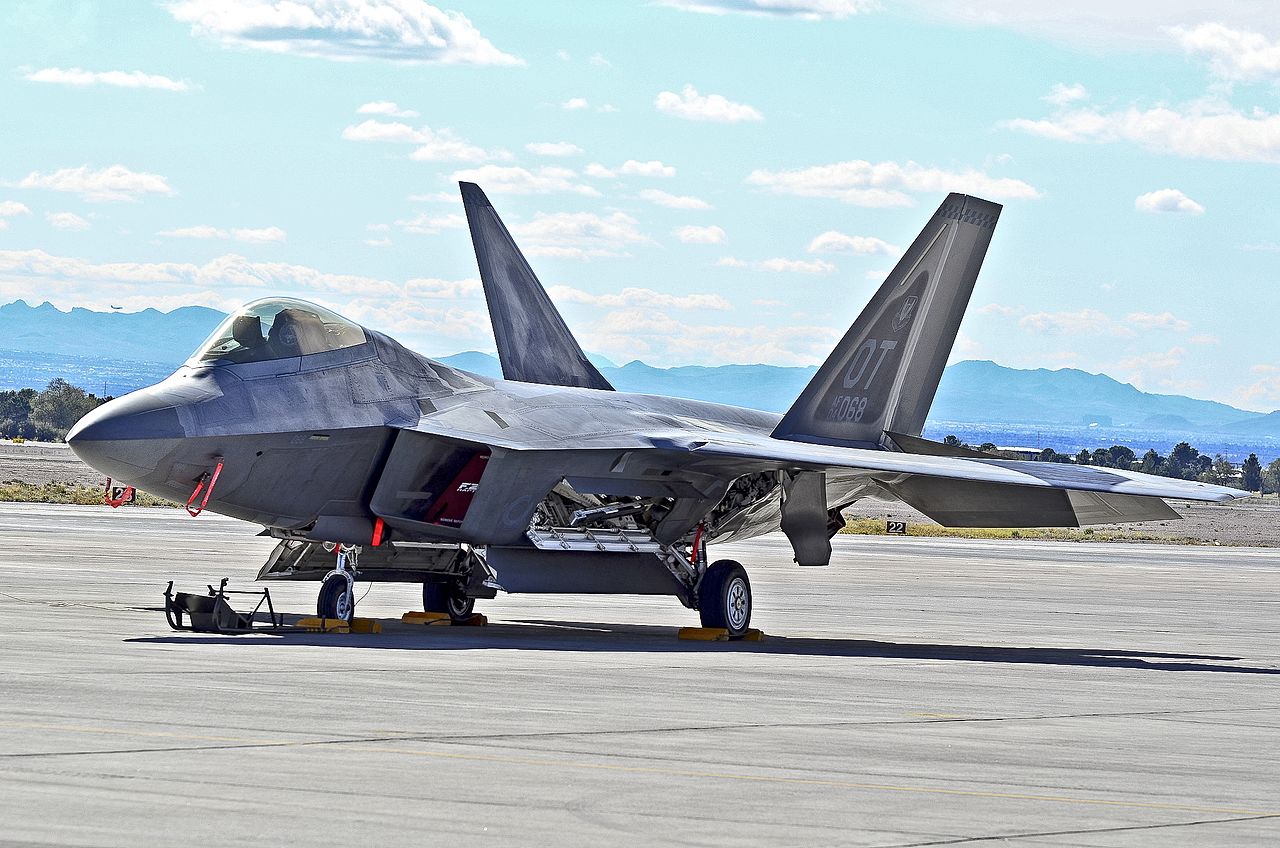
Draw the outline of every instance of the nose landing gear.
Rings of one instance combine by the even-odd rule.
[[[337,550],[337,562],[334,570],[328,573],[322,581],[317,603],[317,615],[322,618],[344,620],[350,623],[354,620],[355,607],[354,582],[360,547],[337,544],[331,550]],[[329,550],[329,542],[324,546]]]

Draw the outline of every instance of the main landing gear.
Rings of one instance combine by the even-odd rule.
[[[451,622],[462,623],[467,622],[473,615],[475,599],[467,596],[464,585],[458,581],[443,582],[424,582],[423,587],[423,609],[427,612],[448,613]]]
[[[744,567],[738,562],[731,560],[720,560],[708,566],[697,586],[698,610],[703,628],[726,629],[730,639],[741,639],[749,629],[752,608],[752,599],[750,583]]]

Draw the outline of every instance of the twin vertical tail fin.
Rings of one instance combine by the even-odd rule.
[[[613,388],[588,359],[568,328],[525,258],[482,190],[473,183],[461,182],[460,186],[504,377],[510,380],[560,386],[571,386],[608,390]]]
[[[777,439],[855,447],[880,447],[885,433],[920,436],[1002,207],[989,201],[953,193],[944,201],[772,434]]]

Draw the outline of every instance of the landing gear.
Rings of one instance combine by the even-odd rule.
[[[751,587],[745,570],[741,564],[732,560],[719,560],[708,567],[697,587],[698,606],[702,627],[728,630],[730,639],[741,639],[749,629],[752,607]]]
[[[351,621],[354,614],[354,602],[352,581],[346,573],[332,572],[322,582],[317,603],[317,615],[322,618]]]
[[[359,546],[325,543],[324,547],[328,551],[337,551],[336,567],[326,575],[322,582],[317,603],[317,615],[322,618],[345,620],[349,623],[353,621],[355,608],[354,585],[354,576],[357,569],[360,550]]]
[[[461,583],[451,581],[445,583],[427,582],[423,584],[423,607],[426,612],[448,613],[452,622],[464,622],[471,618],[474,608],[474,598],[468,597]]]

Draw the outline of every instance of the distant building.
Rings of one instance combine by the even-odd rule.
[[[998,446],[995,450],[1001,454],[1007,454],[1014,458],[1025,460],[1034,460],[1038,459],[1043,451],[1043,448],[1023,447],[1010,447]]]

